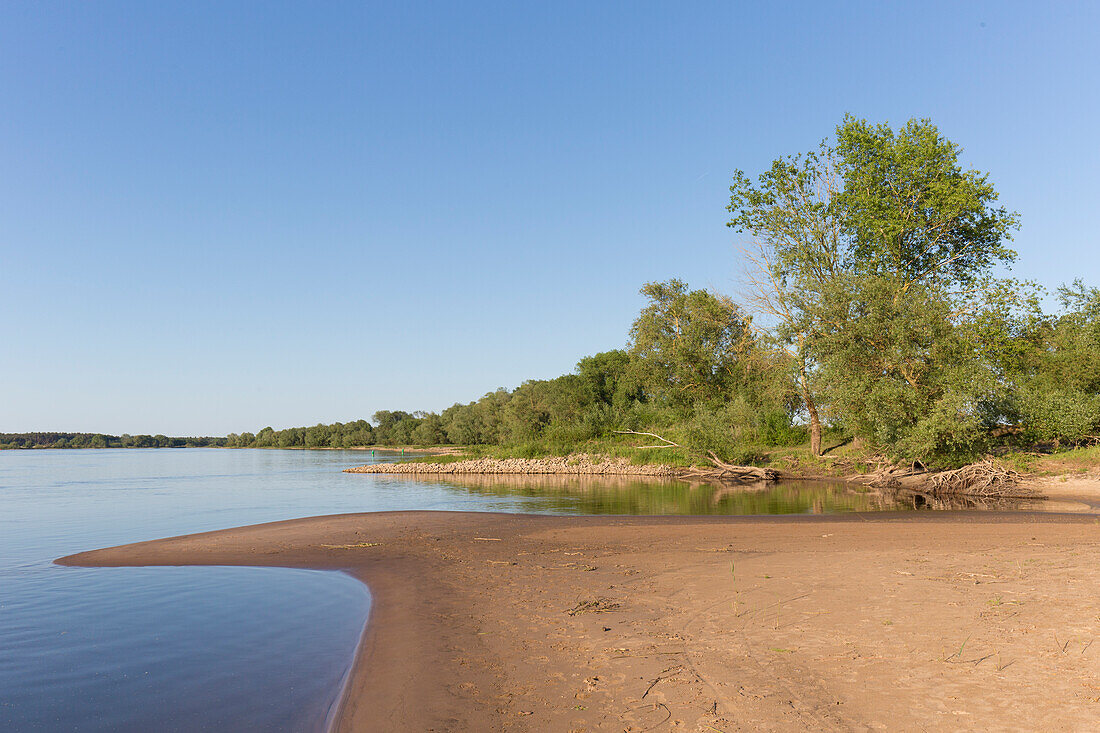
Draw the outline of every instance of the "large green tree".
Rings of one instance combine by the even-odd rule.
[[[746,236],[740,251],[747,266],[744,296],[747,305],[772,323],[777,343],[788,353],[796,367],[797,383],[810,428],[811,450],[815,456],[822,453],[822,429],[813,345],[822,330],[823,300],[844,267],[847,241],[836,200],[840,192],[834,151],[825,142],[815,151],[778,159],[753,182],[741,170],[735,171],[728,208],[731,217],[727,225]]]
[[[927,120],[910,120],[900,130],[846,116],[834,138],[809,154],[779,159],[754,182],[737,171],[731,191],[729,226],[749,236],[745,249],[750,267],[748,302],[774,318],[778,340],[787,346],[799,365],[799,382],[811,423],[811,434],[820,436],[816,407],[826,403],[831,419],[880,448],[905,454],[964,454],[982,432],[993,382],[982,368],[978,345],[967,341],[958,330],[971,313],[967,305],[990,286],[988,276],[993,265],[1010,262],[1015,254],[1007,245],[1018,218],[997,203],[997,194],[987,175],[961,167],[960,149]],[[820,437],[812,439],[813,452],[820,452]]]

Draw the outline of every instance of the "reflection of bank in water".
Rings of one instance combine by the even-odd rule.
[[[541,474],[491,475],[466,474],[447,476],[418,476],[416,480],[479,496],[519,497],[538,500],[537,510],[576,514],[671,515],[762,515],[931,510],[982,510],[1076,512],[1089,511],[1088,505],[1035,499],[1004,499],[956,496],[939,496],[913,489],[875,488],[843,481],[815,480],[739,483],[699,482],[632,476],[589,476]]]
[[[916,508],[913,504],[864,486],[838,481],[795,481],[736,483],[687,481],[626,476],[567,476],[543,475],[468,475],[441,477],[417,477],[421,480],[476,494],[502,497],[517,496],[542,499],[544,509],[579,514],[702,515],[822,514],[826,513],[892,511]]]
[[[1052,503],[1042,499],[1004,498],[952,495],[937,495],[912,489],[880,489],[885,493],[892,494],[895,501],[915,510],[939,510],[943,511],[960,510],[1034,511],[1083,511],[1088,509],[1083,504],[1080,509],[1065,502]]]

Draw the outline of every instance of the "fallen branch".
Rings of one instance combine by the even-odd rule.
[[[779,478],[778,472],[773,469],[750,466],[740,466],[724,462],[712,451],[707,451],[707,458],[716,467],[712,469],[699,468],[689,469],[681,472],[680,476],[685,478],[690,477],[737,481],[773,481]]]
[[[750,466],[740,466],[724,462],[712,451],[708,450],[705,457],[716,467],[712,469],[694,468],[680,471],[678,475],[683,478],[693,478],[714,479],[736,481],[773,481],[779,478],[778,472],[773,469]],[[652,432],[621,430],[611,431],[618,434],[648,436],[662,441],[666,445],[643,446],[636,446],[640,448],[683,448],[683,446]]]
[[[914,461],[909,464],[897,464],[890,462],[884,458],[880,458],[874,471],[869,473],[850,477],[849,480],[860,482],[876,488],[895,488],[901,485],[901,478],[917,475],[925,472],[925,466],[918,461]]]
[[[636,446],[639,449],[664,448],[668,448],[675,447],[682,448],[682,446],[654,433],[649,432],[629,431],[616,430],[611,432],[619,434],[641,435],[655,438],[664,442],[664,445],[658,445]]]

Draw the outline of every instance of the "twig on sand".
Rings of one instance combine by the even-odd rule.
[[[650,727],[642,729],[643,733],[654,730],[662,726],[671,719],[671,710],[663,703],[658,702],[652,705],[646,705],[634,708],[633,710],[649,709],[654,711],[660,708],[664,709],[666,713],[666,717]]]
[[[664,709],[666,713],[666,717],[661,721],[655,725],[645,730],[652,730],[663,725],[668,722],[671,718],[671,710],[663,703],[657,703],[656,706]]]
[[[344,544],[321,544],[320,547],[328,549],[351,549],[375,547],[383,544],[379,542],[360,542],[362,543]]]
[[[651,682],[641,697],[643,700],[655,686],[661,681],[674,675],[683,669],[683,665],[676,665],[676,666],[665,669]]]

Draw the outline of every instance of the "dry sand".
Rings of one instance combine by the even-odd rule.
[[[74,555],[59,562],[74,565],[264,565],[344,570],[370,584],[374,602],[336,728],[341,731],[623,731],[872,730],[1100,730],[1100,580],[1100,517],[1084,515],[1030,514],[888,514],[787,518],[562,517],[432,512],[401,512],[318,517],[155,541]]]

